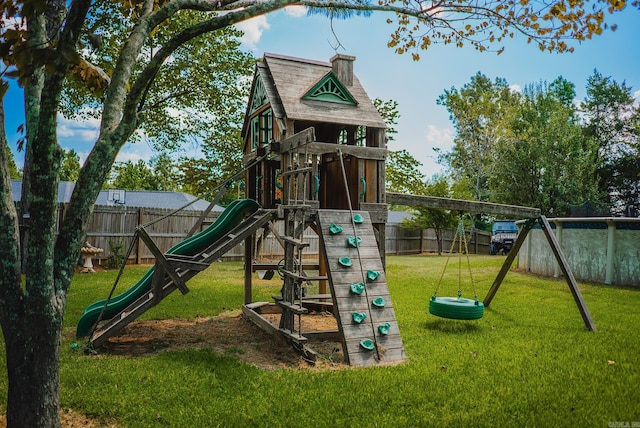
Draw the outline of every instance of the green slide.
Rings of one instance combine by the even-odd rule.
[[[175,245],[168,250],[166,254],[187,255],[193,255],[202,251],[219,239],[223,237],[243,220],[245,216],[251,214],[260,208],[259,204],[251,199],[241,199],[233,202],[225,209],[211,226]],[[128,290],[117,296],[112,297],[104,311],[102,319],[109,319],[121,312],[125,308],[150,290],[154,271],[153,266],[139,281]],[[91,329],[103,310],[106,300],[102,300],[92,304],[85,309],[77,326],[76,336],[80,338],[88,336]]]

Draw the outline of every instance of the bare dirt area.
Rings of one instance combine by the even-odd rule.
[[[97,351],[101,354],[120,355],[133,358],[165,352],[190,348],[209,348],[221,354],[232,355],[240,360],[263,369],[269,370],[281,368],[320,369],[338,369],[346,367],[340,342],[311,342],[308,346],[319,354],[316,363],[310,363],[283,341],[277,340],[248,320],[244,319],[240,311],[225,312],[217,317],[197,318],[193,321],[177,319],[142,321],[135,322],[126,327],[121,334],[112,338]],[[320,312],[302,316],[302,331],[324,331],[337,329],[336,321],[333,315]],[[274,325],[278,325],[279,314],[267,314],[263,316]]]
[[[61,425],[64,428],[115,428],[119,426],[115,424],[102,424],[81,414],[69,409],[60,411]],[[5,415],[0,415],[0,428],[6,428],[6,419]]]

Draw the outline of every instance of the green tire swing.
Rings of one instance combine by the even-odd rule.
[[[484,305],[476,299],[468,299],[461,297],[438,297],[432,296],[429,306],[429,312],[433,315],[443,318],[462,320],[473,320],[482,318],[484,311]]]
[[[473,320],[481,318],[484,314],[484,304],[478,300],[471,270],[467,244],[464,228],[463,217],[461,213],[457,230],[451,245],[442,273],[435,290],[430,300],[429,307],[429,313],[442,318],[462,320]],[[458,290],[457,297],[438,297],[437,295],[441,285],[449,262],[452,256],[456,243],[458,243],[458,255],[459,259],[458,268]],[[474,298],[470,299],[462,297],[462,256],[463,248],[466,257]]]

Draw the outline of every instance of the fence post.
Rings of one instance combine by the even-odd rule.
[[[474,237],[475,254],[477,255],[479,250],[478,243],[478,233],[476,229],[475,228],[473,229],[474,233]]]
[[[136,244],[136,257],[135,257],[137,265],[141,264],[141,253],[142,249],[141,247],[142,243],[139,239]],[[138,213],[137,226],[139,226],[143,224],[143,209],[141,206],[138,210]]]

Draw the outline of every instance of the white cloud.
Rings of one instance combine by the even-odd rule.
[[[639,105],[640,103],[640,90],[633,92],[633,96],[635,100],[635,105]]]
[[[431,148],[435,148],[443,150],[449,150],[453,143],[454,136],[454,132],[452,128],[439,128],[435,125],[429,124],[425,131],[425,137],[426,141]]]
[[[285,9],[286,13],[291,16],[296,18],[306,16],[308,11],[306,6],[290,6],[286,8]]]
[[[522,88],[521,86],[516,84],[513,84],[509,86],[509,87],[512,93],[513,92],[518,93],[522,93]]]
[[[258,16],[235,25],[245,34],[240,39],[242,43],[251,49],[255,49],[257,44],[260,40],[264,31],[269,29],[270,25],[267,20],[266,16]]]
[[[122,149],[117,155],[116,162],[124,162],[131,161],[136,164],[140,160],[144,160],[146,163],[150,158],[146,156],[143,156],[139,153],[134,151],[130,151],[126,149]]]
[[[94,143],[98,136],[99,128],[100,124],[99,120],[94,118],[83,120],[68,119],[59,114],[58,119],[57,135],[60,138],[71,140],[75,143]]]
[[[424,131],[422,142],[414,143],[409,146],[405,147],[416,159],[422,163],[420,170],[426,177],[430,177],[438,173],[442,173],[443,167],[437,163],[437,155],[433,149],[438,149],[443,152],[448,152],[451,148],[453,144],[454,132],[452,128],[448,127],[441,128],[433,124],[429,124]]]

